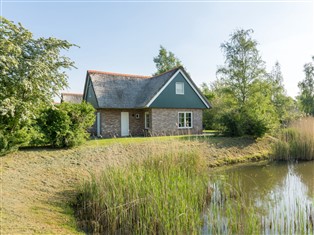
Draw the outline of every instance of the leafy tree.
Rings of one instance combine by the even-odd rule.
[[[300,90],[300,94],[298,98],[299,101],[301,105],[302,110],[306,113],[311,115],[314,116],[314,66],[313,62],[311,62],[304,65],[305,78],[303,81],[299,82],[298,86]],[[314,55],[312,58],[314,62]]]
[[[217,76],[230,90],[240,106],[245,105],[246,101],[253,95],[251,91],[251,87],[254,81],[264,78],[266,74],[265,64],[261,57],[257,48],[257,41],[253,40],[250,34],[254,33],[252,29],[246,30],[241,29],[235,31],[230,37],[229,41],[221,44],[221,48],[225,56],[225,65],[220,67],[217,71]]]
[[[84,102],[80,104],[67,103],[65,102],[60,105],[53,107],[46,108],[41,114],[37,121],[40,131],[44,135],[45,143],[55,147],[71,147],[79,145],[87,139],[89,135],[86,130],[93,124],[95,120],[95,116],[94,114],[95,110],[92,105]]]
[[[240,136],[246,134],[256,136],[261,136],[271,129],[275,127],[277,122],[277,115],[271,101],[271,85],[266,81],[267,75],[265,67],[265,63],[262,59],[257,48],[257,41],[251,37],[253,30],[247,30],[239,29],[230,35],[230,40],[220,45],[225,56],[225,65],[218,68],[217,75],[219,85],[216,89],[216,97],[220,99],[220,103],[223,103],[217,119],[222,126],[224,131],[233,136]]]
[[[281,67],[279,63],[280,62],[276,62],[272,70],[269,75],[268,81],[270,85],[271,93],[271,99],[279,118],[279,120],[282,125],[286,125],[292,120],[296,118],[299,114],[295,102],[291,97],[287,96],[286,91],[284,87],[283,80],[283,76],[281,71]]]
[[[55,38],[42,38],[34,39],[32,34],[20,24],[15,24],[1,16],[0,39],[0,135],[0,152],[4,153],[8,150],[16,148],[29,140],[28,132],[28,128],[31,122],[38,113],[39,109],[44,106],[51,106],[53,97],[59,93],[59,91],[67,86],[67,74],[63,71],[74,67],[74,63],[67,57],[60,55],[62,50],[66,50],[75,45],[64,40],[60,40]]]
[[[162,46],[160,46],[160,48],[158,56],[154,57],[153,60],[156,66],[157,70],[157,72],[153,74],[155,75],[158,75],[177,67],[182,66],[183,66],[181,61],[170,51],[168,51]]]
[[[203,126],[206,130],[210,130],[215,129],[214,126],[214,122],[213,117],[214,119],[213,112],[210,110],[212,109],[207,109],[203,111]],[[202,93],[207,100],[211,103],[215,96],[213,92],[210,89],[206,83],[202,83],[200,89]]]

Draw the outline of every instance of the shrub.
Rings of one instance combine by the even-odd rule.
[[[0,156],[8,153],[14,151],[16,151],[19,147],[27,145],[31,137],[27,127],[24,127],[24,128],[11,132],[5,129],[0,130]]]
[[[236,136],[241,136],[245,134],[245,131],[243,127],[243,123],[242,123],[240,114],[236,111],[232,111],[224,114],[221,119],[222,125],[225,126],[225,134],[226,134],[233,137]]]
[[[237,110],[232,110],[222,115],[221,121],[223,125],[225,128],[225,134],[229,135],[230,136],[237,136],[250,135],[256,137],[261,137],[269,130],[267,122],[260,117],[252,111],[249,112],[245,110],[241,112]]]
[[[38,126],[40,127],[40,131],[44,134],[45,142],[49,144],[54,147],[71,147],[76,146],[82,143],[87,139],[89,135],[86,130],[93,124],[95,120],[94,109],[90,104],[84,103],[80,104],[62,103],[61,105],[43,110],[40,117],[37,121]]]

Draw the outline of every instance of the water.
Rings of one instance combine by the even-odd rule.
[[[211,177],[210,191],[212,196],[210,204],[204,216],[205,221],[205,225],[203,229],[203,234],[231,234],[236,233],[283,234],[314,234],[314,161],[294,164],[281,163],[245,165],[212,172]]]

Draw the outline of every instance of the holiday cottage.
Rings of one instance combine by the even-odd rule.
[[[105,137],[136,136],[167,135],[190,134],[197,134],[202,133],[202,111],[211,107],[207,100],[201,93],[190,77],[182,67],[178,67],[162,74],[155,76],[143,76],[88,70],[87,72],[83,96],[83,100],[92,104],[96,110],[96,121],[91,131],[93,135]]]

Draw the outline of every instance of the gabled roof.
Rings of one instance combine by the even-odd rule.
[[[62,93],[61,94],[61,102],[77,103],[81,103],[83,99],[83,94],[81,93],[68,93],[64,92]]]
[[[90,85],[94,91],[98,105],[98,108],[127,108],[125,109],[134,108],[141,108],[148,107],[149,105],[167,85],[178,72],[182,72],[189,81],[195,87],[196,91],[207,107],[211,107],[181,66],[159,75],[151,77],[147,76],[125,74],[88,70],[87,73],[84,91],[83,99],[87,101],[87,94]]]

